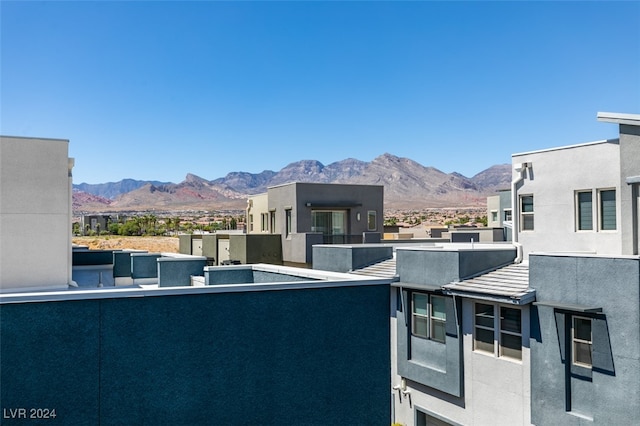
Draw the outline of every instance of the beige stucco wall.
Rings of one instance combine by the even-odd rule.
[[[248,198],[247,217],[246,219],[247,223],[247,234],[255,234],[268,233],[268,230],[262,231],[261,228],[261,214],[268,214],[268,198],[267,193],[263,193]],[[253,229],[251,229],[250,215],[253,217]]]
[[[71,185],[70,168],[73,162],[68,157],[68,140],[8,137],[2,136],[0,140],[0,291],[14,291],[32,289],[66,288],[70,282],[71,272]]]

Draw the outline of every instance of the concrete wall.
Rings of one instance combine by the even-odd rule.
[[[597,143],[512,155],[513,164],[527,162],[533,165],[526,173],[526,177],[517,188],[518,195],[534,195],[534,231],[518,231],[519,242],[523,244],[525,257],[532,252],[556,251],[587,252],[610,254],[621,254],[622,250],[621,244],[620,175],[620,146],[616,140]],[[576,231],[576,213],[575,190],[594,190],[602,188],[615,188],[617,200],[617,231],[598,231],[596,211],[598,204],[594,191],[594,231]],[[514,178],[519,177],[518,173],[514,171]]]
[[[531,390],[532,420],[537,426],[552,425],[614,424],[625,425],[637,424],[640,414],[640,261],[637,257],[540,255],[530,255],[530,286],[536,289],[537,305],[532,312],[531,355]],[[592,318],[592,347],[593,369],[572,367],[571,345],[569,340],[572,314]],[[601,308],[601,312],[578,312],[579,308]]]
[[[72,272],[71,243],[71,173],[72,161],[68,157],[68,140],[9,137],[1,136],[0,141],[0,236],[0,291],[15,291],[31,289],[46,289],[65,288],[70,284]]]
[[[157,259],[157,265],[158,285],[162,287],[191,286],[191,276],[204,276],[203,270],[207,262],[205,257],[190,256],[188,257],[161,257]]]
[[[628,125],[620,125],[620,177],[621,185],[619,197],[620,201],[621,218],[619,224],[622,241],[622,254],[639,254],[640,228],[640,178],[640,144],[640,127]],[[628,178],[632,178],[633,183],[628,183]]]
[[[455,313],[460,311],[460,304],[454,308],[454,299],[446,296],[446,312],[447,318],[445,343],[436,342],[431,340],[416,337],[411,335],[411,304],[410,291],[402,290],[403,301],[396,313],[397,341],[397,375],[411,380],[410,386],[417,385],[424,385],[455,397],[463,397],[463,391],[462,381],[463,375],[462,352],[461,348],[462,340],[459,325],[460,320]]]
[[[515,258],[516,250],[511,246],[505,246],[490,248],[481,248],[478,244],[474,250],[469,247],[459,248],[450,245],[442,248],[398,247],[396,251],[397,264],[396,269],[401,282],[416,284],[435,285],[439,286],[463,279],[492,268],[508,264]]]
[[[393,258],[393,247],[389,245],[374,244],[376,245],[356,245],[352,246],[332,245],[317,245],[313,247],[313,269],[341,272],[348,272],[384,260]]]
[[[248,264],[265,263],[281,265],[283,262],[281,239],[279,235],[273,234],[247,234],[233,235],[229,235],[230,245],[230,259],[234,260],[238,260],[243,264]]]
[[[3,408],[26,407],[55,408],[57,417],[42,421],[48,425],[97,424],[164,424],[187,425],[209,424],[312,425],[343,424],[389,424],[390,359],[389,354],[389,285],[371,285],[291,290],[215,293],[205,293],[216,289],[203,287],[181,294],[146,297],[114,297],[101,299],[4,304],[0,310],[0,330],[3,340],[0,350],[0,392]],[[5,419],[3,425],[24,424],[24,420]]]
[[[161,253],[130,253],[131,263],[131,276],[133,279],[156,278],[158,277],[157,259],[161,257]]]

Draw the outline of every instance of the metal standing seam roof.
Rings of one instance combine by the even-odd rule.
[[[397,279],[396,268],[396,258],[392,258],[361,268],[349,272],[353,274],[369,276],[387,278]]]
[[[460,281],[453,282],[442,286],[445,293],[449,294],[481,299],[502,300],[515,304],[524,304],[532,302],[535,298],[535,290],[529,287],[529,269],[528,264],[512,264]]]

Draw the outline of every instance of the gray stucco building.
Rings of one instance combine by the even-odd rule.
[[[487,210],[511,215],[497,218],[512,231],[512,243],[495,244],[429,244],[397,246],[392,256],[385,247],[352,248],[352,255],[340,255],[352,265],[336,261],[336,251],[346,252],[350,248],[314,247],[314,267],[352,269],[356,274],[379,274],[371,263],[396,264],[391,293],[391,389],[392,421],[404,425],[622,425],[637,425],[640,418],[640,258],[638,254],[640,197],[640,115],[600,113],[599,120],[619,124],[620,138],[513,155],[513,187],[490,199]]]
[[[317,244],[332,244],[374,242],[379,242],[383,233],[383,185],[349,185],[294,182],[268,188],[267,193],[249,198],[247,210],[248,234],[277,234],[281,235],[283,262],[294,264],[312,264],[312,245]]]

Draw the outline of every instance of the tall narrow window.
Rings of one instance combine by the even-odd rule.
[[[475,330],[474,349],[491,353],[492,355],[494,352],[494,306],[480,303],[475,303]]]
[[[491,213],[491,222],[497,222],[498,220],[498,214],[497,210],[492,210]]]
[[[593,220],[592,197],[592,191],[586,191],[582,192],[577,192],[577,230],[593,230]]]
[[[250,214],[249,217],[249,223],[250,231],[252,231],[254,230],[253,215],[254,214]]]
[[[289,237],[292,231],[292,210],[288,208],[285,212],[286,233],[286,237]]]
[[[521,230],[523,231],[534,230],[534,206],[533,195],[527,196],[521,196]]]
[[[500,356],[501,356],[522,360],[522,340],[521,317],[521,310],[505,307],[500,307]]]
[[[271,211],[270,214],[270,233],[275,233],[276,229],[276,220],[275,211]]]
[[[368,226],[368,231],[375,231],[377,228],[377,215],[376,211],[368,211],[367,218],[368,216],[368,222],[367,220]]]
[[[261,216],[261,231],[264,232],[268,232],[268,214],[266,213],[262,213]]]
[[[600,230],[616,230],[616,194],[615,190],[600,190]]]
[[[432,340],[444,343],[445,341],[446,308],[445,298],[443,297],[431,295],[430,329],[430,334]]]
[[[412,334],[419,337],[428,338],[428,295],[420,293],[412,293]]]
[[[573,363],[580,366],[590,368],[592,367],[592,326],[591,319],[589,318],[574,316],[573,319],[572,335]]]

